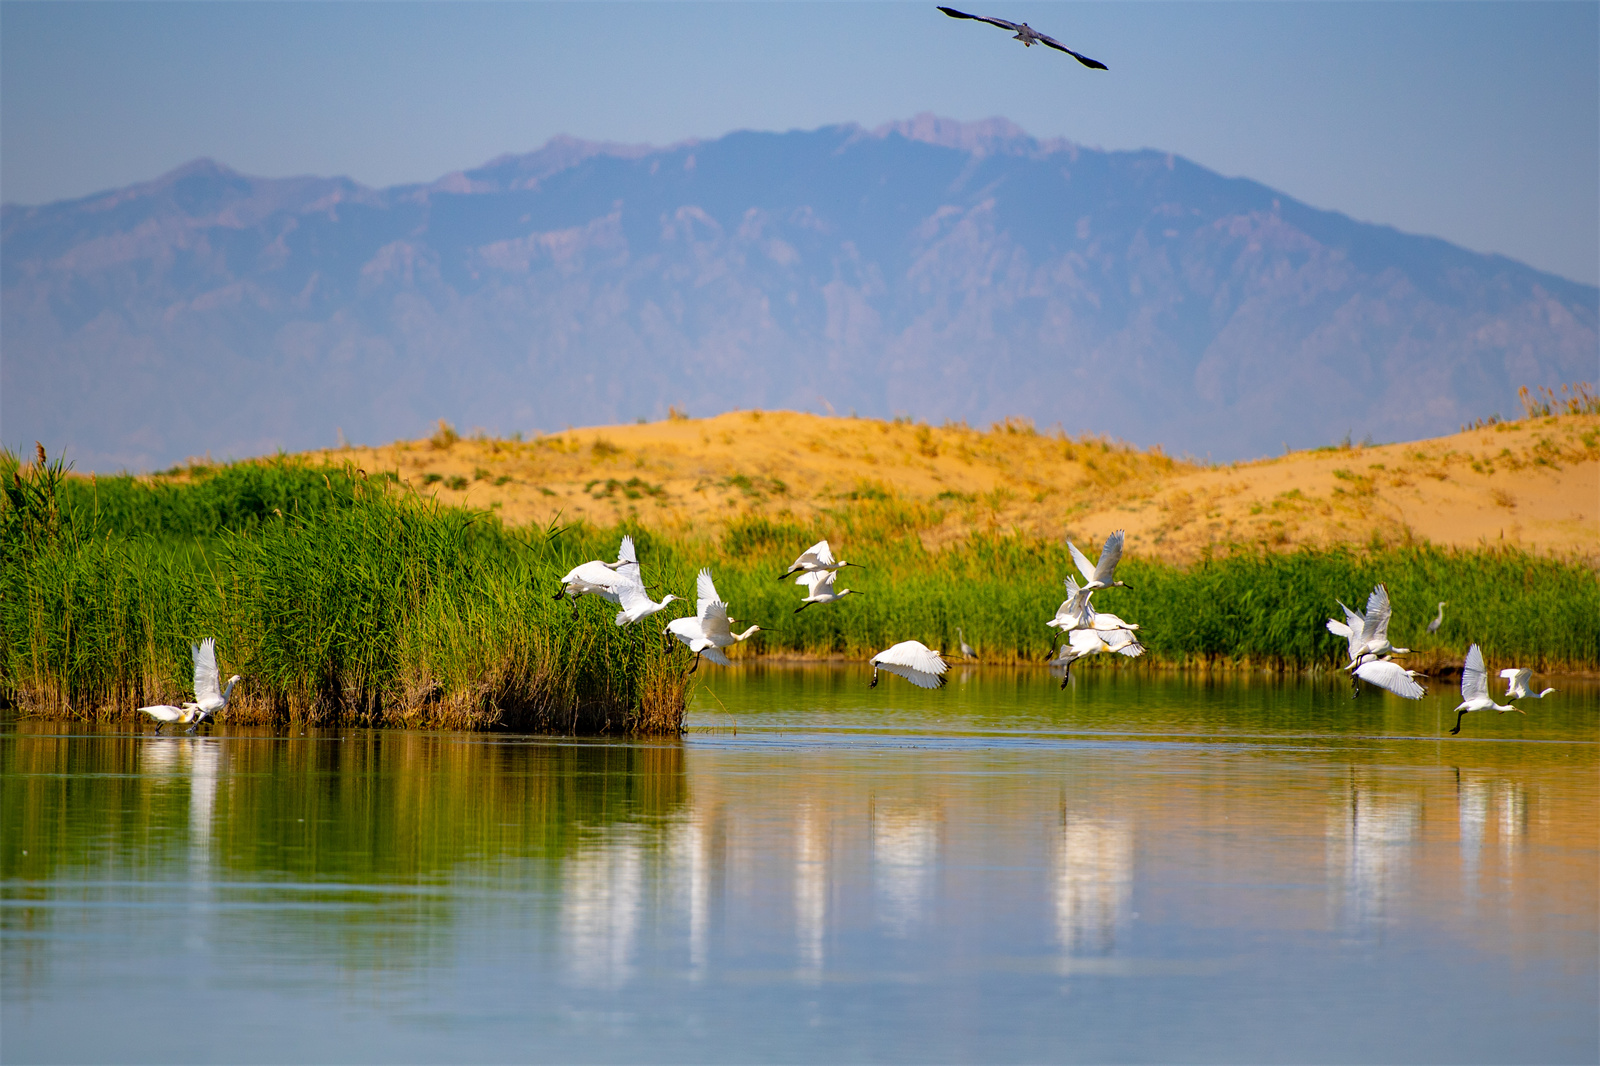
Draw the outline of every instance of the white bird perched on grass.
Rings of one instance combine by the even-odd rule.
[[[1530,691],[1528,684],[1531,679],[1532,671],[1526,668],[1509,668],[1501,670],[1499,676],[1507,680],[1507,698],[1512,700],[1524,698],[1541,698],[1555,691],[1553,687],[1547,688],[1537,693]]]
[[[1405,669],[1398,663],[1388,660],[1369,660],[1356,667],[1355,675],[1362,680],[1408,699],[1420,699],[1426,692],[1415,679],[1419,675],[1416,671]]]
[[[1115,587],[1131,588],[1124,581],[1114,580],[1114,572],[1122,556],[1125,530],[1116,530],[1106,539],[1097,565],[1091,565],[1089,560],[1069,539],[1067,543],[1075,564],[1085,580],[1084,589],[1090,592]]]
[[[966,642],[962,629],[959,625],[957,629],[958,637],[959,649],[963,658],[974,659],[978,657],[975,649]]]
[[[558,601],[564,596],[570,596],[574,602],[573,613],[577,617],[576,600],[583,595],[594,595],[614,604],[620,604],[619,588],[628,584],[644,584],[632,537],[625,535],[622,539],[617,560],[610,563],[599,560],[591,560],[572,569],[561,580],[561,588],[554,598]]]
[[[1426,629],[1429,634],[1436,634],[1441,626],[1443,621],[1443,609],[1446,605],[1447,601],[1440,601],[1438,604],[1438,612],[1435,618],[1428,623]]]
[[[848,566],[863,568],[860,564],[834,559],[828,541],[824,539],[802,553],[779,579],[783,579],[800,572],[801,577],[796,580],[797,585],[805,583],[809,575],[821,572],[835,572],[839,569]]]
[[[1112,652],[1131,657],[1142,655],[1145,649],[1132,632],[1125,629],[1102,632],[1090,629],[1078,629],[1068,633],[1068,643],[1062,644],[1059,657],[1047,661],[1049,666],[1059,666],[1065,669],[1061,687],[1065,688],[1071,679],[1070,665],[1077,660],[1099,653]]]
[[[157,733],[168,722],[192,723],[189,733],[207,718],[225,710],[235,687],[241,680],[240,675],[233,675],[228,681],[226,691],[222,688],[215,653],[215,640],[209,637],[191,647],[196,701],[177,707],[170,705],[158,705],[138,708],[158,720]]]
[[[872,658],[873,674],[869,687],[875,687],[878,682],[878,673],[880,669],[900,676],[920,687],[932,689],[942,687],[946,682],[945,673],[948,667],[938,652],[915,640],[897,643]]]
[[[669,603],[683,599],[671,593],[666,594],[660,602],[652,601],[642,584],[631,582],[618,585],[614,590],[618,597],[621,609],[615,619],[615,624],[620,628],[650,616],[665,608]]]
[[[692,616],[676,619],[668,623],[665,632],[669,632],[695,652],[696,659],[690,673],[695,671],[702,655],[718,665],[731,665],[730,661],[721,649],[731,646],[747,639],[763,628],[753,624],[741,633],[732,633],[726,602],[717,594],[709,567],[700,571],[697,580],[697,614]]]
[[[824,604],[831,603],[851,594],[863,594],[856,590],[845,588],[834,592],[834,584],[837,577],[837,571],[819,571],[803,575],[804,583],[810,585],[810,592],[796,609],[794,613],[798,613],[813,603]]]
[[[1514,706],[1496,704],[1489,693],[1489,679],[1481,651],[1476,643],[1469,648],[1464,664],[1461,682],[1463,702],[1454,709],[1458,712],[1456,724],[1450,731],[1452,736],[1460,733],[1462,717],[1467,713],[1494,709],[1502,713],[1513,710],[1524,713]]]

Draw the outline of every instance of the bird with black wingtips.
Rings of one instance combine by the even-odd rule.
[[[1040,33],[1024,23],[1016,23],[1002,19],[968,14],[949,7],[939,6],[940,11],[953,18],[980,21],[1009,31],[1015,34],[1014,39],[1021,41],[1025,47],[1030,47],[1034,44],[1042,44],[1071,56],[1087,67],[1095,69],[1106,70],[1106,65],[1068,48],[1053,38]]]

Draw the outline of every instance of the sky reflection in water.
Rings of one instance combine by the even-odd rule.
[[[355,731],[281,737],[229,728],[203,740],[15,721],[0,736],[2,1058],[7,1061],[732,1060],[1102,1061],[1107,1059],[1311,1061],[1595,1061],[1600,847],[1596,687],[1572,682],[1524,715],[1469,715],[1462,738],[1448,738],[1449,684],[1418,705],[1329,683],[1084,673],[1065,691],[1041,672],[958,668],[946,690],[928,693],[848,667],[754,668],[712,672],[681,744]]]

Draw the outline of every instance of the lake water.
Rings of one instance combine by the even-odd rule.
[[[204,738],[11,720],[0,731],[0,1060],[20,1061],[1169,1061],[1596,1062],[1600,1027],[1600,688],[1574,681],[1521,715],[1468,715],[1460,738],[1444,736],[1456,698],[1442,681],[1420,704],[1327,682],[1082,671],[1065,691],[1042,671],[955,668],[948,688],[926,693],[889,676],[871,690],[860,667],[709,668],[682,741],[629,741],[343,730],[284,736],[227,726]]]

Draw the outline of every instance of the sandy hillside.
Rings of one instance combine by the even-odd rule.
[[[885,495],[927,507],[925,539],[932,546],[975,528],[1020,529],[1093,541],[1115,528],[1127,528],[1131,546],[1146,554],[1184,562],[1214,544],[1246,542],[1275,547],[1424,540],[1458,546],[1509,543],[1540,551],[1600,558],[1600,415],[1564,415],[1491,425],[1443,438],[1399,444],[1328,448],[1224,467],[1194,464],[1096,439],[1040,434],[1023,421],[982,430],[753,410],[708,418],[571,430],[529,441],[459,438],[444,428],[431,439],[318,453],[314,457],[351,461],[369,472],[392,471],[412,486],[445,502],[497,509],[510,523],[584,519],[606,525],[631,516],[646,524],[667,527],[715,526],[750,513],[801,519],[846,501]]]

